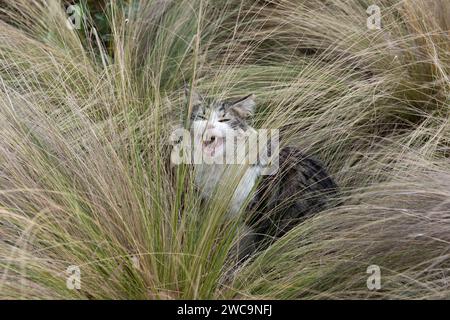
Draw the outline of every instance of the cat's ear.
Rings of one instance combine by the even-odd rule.
[[[203,98],[195,89],[191,90],[186,84],[184,87],[185,95],[185,99],[189,105],[189,99],[192,99],[192,105],[198,105],[203,103]]]
[[[233,112],[238,116],[243,119],[246,119],[252,116],[256,105],[255,100],[255,94],[251,94],[234,102],[230,105],[229,110]]]
[[[204,112],[204,108],[203,103],[204,105],[204,100],[202,96],[194,89],[191,90],[187,85],[184,86],[186,105],[189,106],[190,104],[190,100],[191,98],[192,105],[192,109],[190,115],[189,115],[191,119],[195,118],[198,114],[202,114]]]

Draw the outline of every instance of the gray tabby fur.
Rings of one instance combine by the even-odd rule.
[[[235,215],[243,209],[245,213],[245,223],[236,250],[237,257],[241,260],[246,258],[256,251],[265,247],[276,239],[282,236],[305,219],[327,208],[331,203],[331,198],[336,194],[337,188],[336,184],[319,161],[305,154],[295,147],[284,147],[279,152],[279,170],[273,175],[261,175],[261,168],[257,165],[246,167],[232,197],[229,209],[230,216]],[[207,140],[216,135],[215,141],[220,140],[223,132],[234,130],[238,135],[243,134],[248,130],[256,130],[250,126],[250,122],[255,106],[254,96],[250,95],[235,101],[227,101],[209,102],[197,93],[192,92],[192,101],[191,128],[199,128],[212,133],[206,134]],[[209,201],[215,194],[214,192],[224,180],[227,165],[213,164],[196,164],[195,169],[195,182],[202,198]],[[202,136],[193,142],[200,144],[205,143]]]

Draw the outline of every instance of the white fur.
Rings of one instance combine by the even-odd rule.
[[[250,166],[243,164],[223,164],[223,156],[225,145],[223,145],[215,151],[212,162],[197,164],[194,169],[195,175],[195,183],[203,199],[211,199],[216,193],[225,192],[229,192],[229,186],[237,185],[230,200],[228,211],[231,216],[236,215],[240,210],[252,191],[254,187],[261,170],[260,166]],[[231,135],[237,135],[237,139],[244,139],[244,130],[237,131],[233,129],[226,123],[218,122],[219,118],[216,112],[212,112],[208,120],[198,120],[193,123],[194,135],[193,139],[196,145],[201,147],[204,140],[208,140],[211,136],[222,137],[224,138]],[[244,145],[243,141],[237,142],[237,148]],[[237,159],[236,163],[239,163],[239,159]]]
[[[195,183],[203,199],[210,199],[217,193],[230,191],[226,188],[230,184],[237,183],[237,186],[230,201],[228,211],[231,217],[239,213],[239,212],[246,200],[250,195],[255,185],[257,179],[260,174],[260,168],[256,166],[245,168],[238,165],[221,165],[217,164],[209,165],[204,164],[195,166]],[[238,180],[232,181],[235,179],[240,179]]]

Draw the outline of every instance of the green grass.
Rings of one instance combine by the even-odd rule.
[[[0,299],[164,299],[259,298],[292,299],[349,298],[406,299],[449,298],[450,243],[450,72],[449,5],[445,0],[376,1],[382,12],[382,29],[368,31],[366,9],[373,1],[274,0],[270,1],[239,0],[119,1],[104,7],[109,38],[91,29],[93,18],[82,24],[84,30],[72,31],[66,27],[66,15],[60,1],[2,0],[0,10]],[[258,106],[255,126],[280,129],[282,144],[296,145],[320,158],[341,187],[342,206],[324,211],[300,225],[255,258],[238,267],[226,257],[237,237],[237,222],[223,218],[230,196],[222,196],[210,203],[201,203],[194,189],[189,167],[170,165],[170,133],[189,113],[182,93],[185,82],[214,97],[227,97],[256,93]],[[367,267],[374,264],[381,268],[381,291],[367,290]],[[67,289],[67,267],[73,265],[81,267],[81,290]],[[233,182],[220,195],[232,195]]]

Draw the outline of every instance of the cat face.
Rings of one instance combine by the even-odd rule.
[[[253,130],[249,123],[255,107],[255,98],[253,94],[244,97],[234,101],[208,101],[196,92],[192,92],[192,96],[191,131],[194,136],[194,141],[201,149],[204,155],[214,159],[215,158],[223,157],[225,149],[225,142],[227,137],[235,136],[239,142],[239,137],[244,137],[249,130]]]

